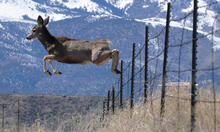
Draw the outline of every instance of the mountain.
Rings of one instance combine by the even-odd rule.
[[[106,38],[110,39],[112,43],[112,47],[120,50],[120,57],[126,62],[131,59],[132,42],[137,43],[138,50],[144,42],[145,25],[148,24],[150,36],[153,36],[160,32],[165,26],[167,2],[171,2],[171,20],[180,18],[192,11],[193,2],[186,0],[179,1],[167,0],[112,0],[86,0],[82,1],[76,0],[4,0],[0,2],[0,85],[0,89],[1,93],[45,94],[75,94],[98,95],[105,95],[108,89],[111,89],[112,83],[120,77],[111,73],[111,61],[103,66],[98,66],[90,64],[86,65],[71,65],[54,62],[55,67],[64,74],[49,76],[43,73],[43,64],[42,60],[43,56],[48,54],[38,40],[28,41],[26,37],[36,23],[37,16],[40,15],[45,18],[49,15],[51,19],[48,28],[52,35],[58,36],[59,35],[66,36],[78,39],[95,41],[101,39]],[[211,32],[212,26],[219,11],[220,7],[217,1],[203,0],[199,0],[199,12],[198,32],[200,36]],[[198,67],[205,68],[210,67],[211,46],[212,38],[209,36],[199,40]],[[172,44],[180,43],[181,39],[181,34],[184,20],[180,21],[172,21],[169,42]],[[150,58],[157,54],[157,51],[163,49],[164,35],[164,31],[158,40],[150,40]],[[191,45],[183,46],[182,69],[186,69],[190,68],[191,60]],[[174,48],[170,48],[168,58],[168,69],[177,69],[178,50]],[[184,42],[192,39],[192,15],[190,15],[185,23],[185,27]],[[220,37],[218,32],[214,36],[216,59],[219,55]],[[198,80],[206,80],[210,79],[210,73],[203,72],[199,73]],[[183,73],[181,78],[189,80],[190,73]],[[155,67],[155,62],[150,63],[150,71],[154,71]],[[137,61],[137,67],[144,64],[142,55],[142,60]],[[162,55],[159,59],[158,70],[162,66]],[[176,80],[176,74],[171,74],[169,80]],[[218,29],[219,19],[216,19],[216,25],[215,29]],[[216,60],[215,66],[220,65]],[[216,72],[216,79],[220,74]]]

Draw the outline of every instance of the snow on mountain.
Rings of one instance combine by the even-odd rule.
[[[49,15],[54,20],[60,20],[68,18],[70,18],[70,16],[58,13],[55,13],[55,10],[57,10],[46,5],[40,5],[39,3],[29,0],[18,0],[20,1],[12,0],[3,0],[0,4],[0,20],[3,21],[16,21],[32,23],[33,22],[29,20],[25,20],[24,17],[26,16],[32,19],[36,19],[38,15],[43,15],[41,16],[45,17]],[[40,9],[42,9],[46,10],[46,14],[45,11],[40,11]]]
[[[129,8],[129,6],[131,6],[133,4],[134,0],[107,0],[105,1],[111,4],[115,7],[121,9]]]
[[[63,75],[49,77],[43,73],[42,69],[43,65],[42,58],[47,53],[39,41],[35,40],[31,41],[27,41],[25,37],[31,30],[36,21],[38,14],[45,18],[49,15],[52,20],[48,26],[49,31],[54,35],[63,35],[79,39],[90,40],[98,40],[104,38],[108,38],[112,41],[113,47],[120,50],[120,57],[124,60],[130,60],[131,53],[131,42],[137,42],[137,47],[144,43],[144,26],[149,23],[150,35],[157,33],[166,25],[166,14],[167,2],[171,2],[171,20],[180,18],[192,11],[192,3],[188,0],[177,1],[173,0],[0,0],[0,60],[0,83],[1,85],[0,90],[4,90],[8,92],[14,92],[29,93],[47,93],[48,88],[50,93],[67,94],[74,93],[96,95],[102,95],[106,93],[107,89],[107,85],[111,86],[111,80],[116,77],[110,71],[111,61],[100,68],[94,65],[69,65],[58,63],[54,63],[55,67],[63,72]],[[210,33],[216,15],[219,8],[203,6],[212,2],[209,0],[199,0],[199,18],[198,27],[200,35]],[[170,43],[173,44],[179,42],[180,34],[182,30],[184,20],[180,21],[171,21]],[[165,37],[161,37],[160,40],[151,40],[150,56],[154,57],[159,49],[163,47],[160,45]],[[192,14],[187,19],[185,26],[185,30],[184,41],[191,40],[192,22]],[[202,50],[198,53],[208,56],[207,48],[210,49],[211,37],[200,40]],[[213,37],[216,48],[220,48],[220,37],[216,33]],[[169,59],[175,61],[176,52],[171,52]],[[188,51],[184,58],[184,66],[188,64]],[[219,19],[215,28],[219,29]]]
[[[199,9],[198,7],[198,15],[199,13],[198,19],[199,21],[198,25],[198,29],[201,30],[205,27],[203,26],[209,26],[209,27],[213,26],[214,20],[215,22],[215,18],[217,15],[217,13],[212,10],[211,10],[207,8],[208,2],[207,2],[203,0],[199,0],[198,5]],[[192,2],[191,0],[190,5],[188,8],[184,9],[182,9],[182,12],[185,13],[189,13],[193,11],[193,0]],[[188,23],[189,26],[189,24],[192,25],[191,22],[191,20],[189,20],[185,23]]]
[[[157,3],[158,7],[159,7],[161,12],[165,12],[167,9],[167,3],[171,1],[172,0],[150,0],[151,3]],[[145,1],[146,1],[147,0],[145,0]]]
[[[94,13],[107,16],[112,16],[111,11],[105,9],[97,4],[97,3],[90,0],[82,0],[84,1],[76,0],[70,0],[66,1],[60,0],[50,0],[49,3],[50,4],[46,3],[43,4],[37,1],[38,2],[36,2],[32,0],[18,0],[20,1],[12,0],[4,0],[0,2],[0,21],[16,21],[29,23],[33,23],[31,19],[35,20],[39,14],[43,17],[50,16],[53,21],[57,21],[69,18],[79,17],[79,15],[73,13],[77,13],[71,10],[75,9],[81,9],[86,11],[87,12]],[[28,17],[28,21],[27,19],[26,17]]]
[[[0,25],[0,29],[4,29],[3,30],[5,29],[2,25],[1,23]]]
[[[124,11],[125,16],[116,14],[114,14],[113,9],[108,7],[107,5],[103,5],[100,1],[86,0],[52,0],[46,1],[24,0],[4,0],[0,2],[0,21],[16,21],[32,23],[37,17],[39,15],[44,16],[42,17],[50,16],[53,21],[57,21],[62,20],[68,18],[80,17],[81,13],[77,14],[76,9],[83,10],[87,13],[91,13],[88,20],[94,19],[98,19],[103,17],[116,18],[114,17],[121,18],[130,19],[130,14],[126,11],[136,5],[138,1],[132,0],[105,0],[105,2],[120,10]],[[207,5],[209,3],[205,0],[199,0],[198,6],[202,8],[198,8],[199,17],[198,30],[202,30],[207,27],[211,27],[214,21],[216,14],[217,13],[203,5]],[[167,8],[167,3],[172,0],[151,0],[149,1],[145,0],[139,3],[143,3],[141,7],[148,12],[148,8],[152,9],[151,6],[156,4],[159,9],[155,10],[151,10],[151,15],[152,14],[156,14],[150,17],[140,18],[133,18],[142,21],[149,21],[156,20],[155,23],[159,23],[155,18],[162,19],[158,13],[166,12]],[[175,7],[171,8],[179,9],[181,13],[186,14],[193,10],[193,1],[186,3],[186,8],[180,7],[180,8],[175,6],[177,5],[181,5],[184,3],[181,1],[174,1]],[[185,22],[187,27],[192,27],[191,24],[192,19],[189,19]],[[179,13],[173,13],[173,11],[171,16],[175,18],[179,16]]]
[[[101,8],[98,4],[90,0],[70,0],[66,1],[58,0],[52,0],[50,1],[54,4],[56,4],[56,2],[65,6],[68,8],[73,9],[83,9],[87,11],[88,12],[96,12],[104,14],[107,13],[108,15],[108,13],[105,9]]]

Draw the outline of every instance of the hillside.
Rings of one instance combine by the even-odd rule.
[[[16,95],[5,94],[5,95],[1,94],[0,97],[0,104],[6,104],[5,107],[5,128],[8,129],[12,129],[17,128],[18,107],[18,99],[19,99],[20,108],[19,106],[20,125],[20,129],[27,125],[27,127],[31,126],[38,120],[45,123],[46,124],[48,129],[58,129],[58,127],[62,122],[60,121],[66,121],[71,120],[73,121],[68,123],[73,124],[74,124],[74,119],[72,118],[75,118],[80,115],[85,115],[95,108],[99,108],[100,104],[103,100],[103,97],[93,96],[74,96],[66,95],[62,96],[52,95],[20,95],[16,94]],[[2,120],[2,108],[1,106],[0,123]],[[68,125],[66,125],[66,129],[68,130]],[[94,112],[95,115],[98,112]]]
[[[125,64],[131,60],[131,48],[133,42],[137,43],[137,51],[143,43],[144,44],[145,25],[149,25],[149,37],[152,37],[159,33],[165,26],[166,12],[166,7],[168,0],[159,0],[161,1],[152,0],[148,1],[132,0],[124,1],[126,0],[87,0],[83,1],[57,0],[20,0],[19,2],[15,0],[5,0],[0,2],[0,63],[0,89],[1,93],[41,94],[58,94],[91,95],[95,96],[105,95],[108,89],[110,89],[113,82],[118,76],[111,73],[111,60],[103,66],[90,65],[70,65],[54,62],[55,67],[63,73],[62,75],[55,75],[51,77],[43,73],[43,65],[42,58],[48,54],[38,40],[28,41],[26,37],[36,22],[37,16],[41,14],[44,18],[50,16],[51,19],[48,28],[52,35],[57,35],[66,36],[78,39],[89,40],[93,41],[105,38],[111,39],[112,47],[120,50],[120,59],[124,60]],[[215,17],[218,13],[219,9],[219,4],[208,5],[214,2],[218,2],[215,0],[199,0],[199,7],[198,37],[210,32]],[[212,41],[211,36],[199,40],[198,61],[199,68],[210,68],[211,45]],[[178,19],[189,13],[192,9],[192,1],[186,0],[180,1],[171,1],[171,19]],[[178,44],[181,40],[181,34],[184,20],[179,21],[171,21],[170,39],[169,40],[170,44]],[[149,57],[155,56],[158,51],[163,49],[164,39],[164,31],[161,36],[150,41]],[[186,69],[190,68],[191,62],[191,45],[183,46],[182,57],[182,65],[181,69]],[[168,69],[177,69],[178,52],[177,48],[169,49],[168,62]],[[192,36],[192,15],[187,18],[185,27],[184,42],[191,40]],[[220,57],[219,48],[219,34],[215,34],[214,38],[214,42],[216,54],[216,58]],[[211,79],[209,73],[204,72],[197,76],[199,81]],[[190,73],[184,73],[181,79],[186,80],[190,79]],[[154,71],[154,61],[149,66],[149,71]],[[159,59],[158,66],[161,66],[163,59],[163,55]],[[172,75],[170,80],[175,81],[176,75]],[[220,76],[220,72],[216,72],[215,77]],[[215,65],[218,66],[220,62],[216,61]],[[9,9],[11,12],[4,12]],[[219,18],[216,25],[219,25]],[[220,84],[219,80],[215,81]],[[142,64],[144,64],[142,56]],[[157,68],[161,71],[161,67]]]

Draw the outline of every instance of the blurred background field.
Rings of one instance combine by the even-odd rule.
[[[177,98],[178,92],[176,85],[174,85],[167,89],[165,109],[165,113],[162,123],[160,119],[160,91],[156,91],[148,100],[146,104],[143,103],[141,99],[135,103],[133,110],[130,109],[129,102],[122,110],[117,107],[114,115],[111,110],[105,116],[102,120],[102,111],[101,104],[104,98],[102,97],[68,97],[46,96],[48,95],[36,97],[32,96],[26,97],[19,95],[15,96],[21,98],[21,104],[25,104],[25,108],[21,106],[21,120],[20,131],[25,132],[156,132],[160,131],[167,132],[175,132],[179,131],[181,132],[190,131],[190,96],[190,86],[182,87],[179,90],[179,99]],[[214,128],[214,118],[216,118],[217,130],[218,132],[220,129],[220,106],[219,102],[220,98],[220,93],[216,91],[216,117],[214,113],[213,97],[212,90],[208,87],[199,89],[199,96],[197,96],[198,103],[196,105],[196,131],[201,132],[211,132]],[[17,108],[15,103],[13,106],[6,108],[5,120],[6,124],[5,132],[12,132],[17,130],[16,117],[16,113],[13,114],[12,110]],[[34,102],[32,101],[28,103],[24,100],[31,97],[35,99],[36,102],[43,102],[51,105],[46,107],[42,105],[38,107],[29,105]],[[31,119],[33,123],[29,123]],[[53,103],[50,101],[53,100]]]

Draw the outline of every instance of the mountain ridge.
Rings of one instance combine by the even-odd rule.
[[[127,62],[131,59],[131,49],[133,41],[137,43],[137,50],[144,44],[145,28],[145,24],[149,25],[150,37],[155,35],[161,31],[165,25],[166,10],[165,10],[167,1],[157,1],[153,0],[147,1],[137,1],[139,0],[130,1],[132,4],[123,8],[115,8],[118,6],[110,4],[117,1],[112,0],[111,2],[104,1],[100,2],[96,0],[87,0],[97,4],[108,13],[88,11],[82,8],[67,8],[62,3],[69,2],[68,0],[64,1],[58,0],[45,1],[27,0],[22,0],[23,2],[30,3],[35,6],[29,9],[33,8],[32,17],[24,12],[17,13],[21,15],[15,17],[12,11],[9,22],[5,17],[8,14],[1,11],[0,16],[0,64],[0,91],[3,93],[12,93],[59,94],[70,94],[105,95],[107,91],[119,76],[115,75],[111,73],[111,61],[101,67],[89,64],[84,66],[78,65],[68,65],[54,62],[55,67],[63,73],[63,75],[56,75],[49,77],[43,73],[42,57],[48,54],[38,40],[27,41],[26,36],[31,30],[36,21],[38,15],[46,16],[51,15],[52,20],[49,24],[48,29],[55,36],[65,36],[92,41],[107,38],[112,41],[112,47],[120,50],[120,58]],[[203,8],[198,12],[203,12],[199,18],[209,15],[207,19],[202,20],[199,27],[199,35],[203,35],[211,31],[214,13],[218,11],[219,7],[209,7],[205,13]],[[191,2],[185,1],[181,1],[177,2],[171,1],[172,20],[182,17],[191,11]],[[180,43],[181,35],[177,35],[182,32],[183,25],[183,21],[175,22],[171,22],[171,32],[170,44]],[[201,45],[199,54],[200,58],[207,58],[207,63],[210,55],[207,50],[211,49],[209,45],[211,38],[205,38],[200,41]],[[164,31],[158,41],[160,42],[158,47],[157,41],[150,41],[150,57],[156,55],[158,49],[163,49]],[[191,39],[192,15],[186,22],[185,30],[186,34],[184,38],[185,41]],[[191,62],[189,61],[190,55],[190,47],[186,47],[183,53],[186,54],[183,58],[184,62],[184,67],[189,67]],[[176,53],[172,50],[169,59],[170,63],[174,64],[172,68],[176,68]],[[216,58],[218,55],[218,50],[219,34],[216,34]],[[6,0],[0,3],[0,7],[9,3],[15,0]],[[209,3],[205,0],[201,0],[200,5],[201,6]],[[198,62],[205,67],[205,60],[201,59]],[[151,65],[149,70],[154,71],[153,65]],[[184,75],[183,79],[190,76]],[[0,8],[5,11],[8,8]],[[163,58],[159,58],[160,64]],[[202,76],[206,78],[209,74]],[[45,7],[50,7],[46,11]],[[158,6],[158,10],[153,9]],[[20,4],[26,5],[20,1]],[[183,13],[181,9],[185,9]],[[40,8],[39,5],[45,8]],[[56,3],[49,3],[52,1]],[[87,5],[83,3],[82,5]]]

